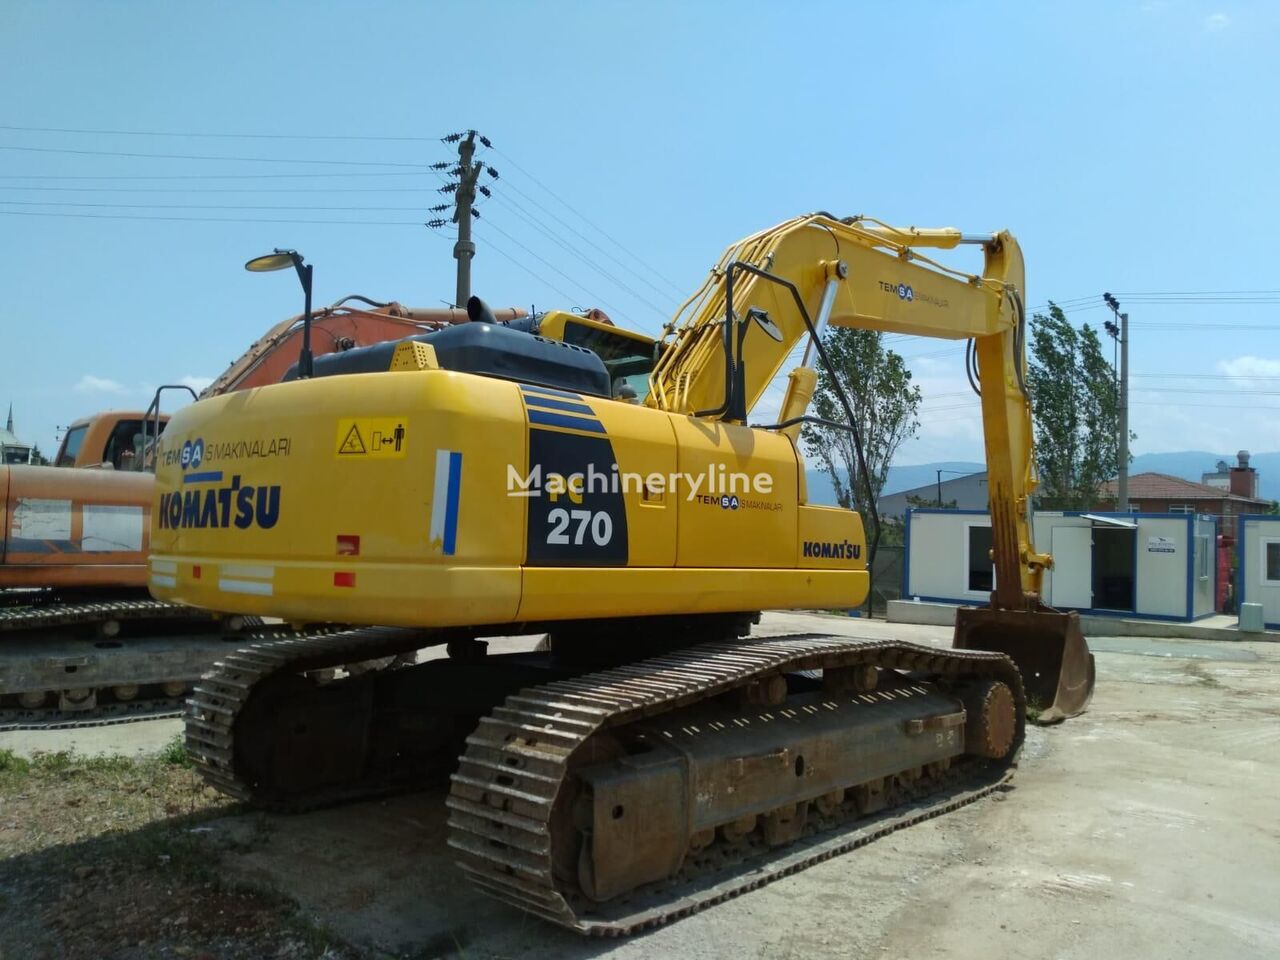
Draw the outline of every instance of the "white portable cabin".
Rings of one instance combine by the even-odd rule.
[[[1092,614],[1188,621],[1214,614],[1215,519],[1182,514],[1100,513],[1041,511],[1032,517],[1036,549],[1053,554],[1055,567],[1045,574],[1045,601],[1056,608]],[[988,512],[922,509],[907,514],[903,599],[972,604],[987,603],[995,580],[989,553],[992,543]]]
[[[1267,629],[1280,629],[1280,516],[1262,515],[1242,515],[1238,517],[1237,550],[1237,596],[1240,603],[1256,603],[1262,605],[1264,622]]]

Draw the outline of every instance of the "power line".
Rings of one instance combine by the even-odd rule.
[[[45,218],[61,218],[172,222],[244,223],[351,225],[402,226],[423,227],[420,221],[337,220],[327,220],[311,219],[301,220],[266,218],[231,218],[172,216],[143,216],[127,214],[118,214],[70,213],[0,210],[0,216],[15,216]]]
[[[256,193],[437,193],[436,188],[432,187],[226,187],[203,188],[183,187],[64,187],[23,185],[19,186],[0,186],[0,190],[16,191],[88,193],[138,193],[191,194]],[[353,174],[353,176],[368,176],[364,174]]]
[[[157,181],[188,180],[245,180],[392,177],[415,177],[428,175],[431,171],[413,172],[376,172],[247,174],[193,174],[171,175],[148,174],[112,175],[22,174],[0,174],[0,180],[57,180],[104,181],[138,180]]]
[[[257,134],[216,132],[167,132],[163,131],[0,125],[0,129],[13,132],[73,134],[77,135],[259,140],[334,141],[433,142],[438,138],[402,136]],[[332,160],[313,158],[282,158],[193,155],[11,145],[0,145],[0,149],[39,153],[148,159],[310,164],[354,166],[385,166],[420,168],[421,164],[386,161]],[[495,150],[523,174],[597,231],[679,293],[681,289],[599,227],[504,152]],[[662,310],[605,272],[624,289],[654,308]],[[637,272],[637,277],[647,284],[654,285]],[[601,250],[626,269],[632,269]],[[653,288],[665,297],[669,292]],[[532,203],[539,205],[532,198],[522,193]]]
[[[681,288],[655,268],[647,263],[566,201],[535,176],[526,170],[504,152],[494,147],[494,151],[500,155],[518,171],[540,187],[589,226],[636,262],[647,269],[656,277],[669,285],[679,294]],[[520,193],[533,203],[539,205],[525,194]]]
[[[598,263],[541,225],[511,201],[502,196],[495,196],[495,200],[501,204],[509,206],[520,218],[559,246],[578,258],[626,292],[660,314],[665,314],[665,309],[634,289]]]
[[[1131,373],[1130,377],[1141,378],[1158,378],[1162,379],[1175,378],[1226,380],[1244,380],[1248,381],[1265,380],[1280,380],[1280,375],[1221,374],[1185,373]]]
[[[0,125],[0,130],[66,134],[208,139],[242,139],[265,140],[403,142],[437,142],[439,138],[433,137],[350,135],[271,134],[204,132],[173,132],[71,128]]]
[[[621,314],[594,293],[583,286],[578,282],[504,230],[491,220],[486,220],[485,223],[519,247],[531,256],[562,277],[597,301],[597,306],[603,306],[608,309],[611,315],[621,317]]]
[[[220,155],[208,156],[202,155],[164,154],[61,148],[53,148],[0,144],[0,150],[71,155],[112,157],[121,158],[236,162],[279,163],[310,165],[374,166],[425,169],[424,164],[388,161],[335,160],[312,158],[285,158],[243,157]]]
[[[422,212],[420,206],[324,206],[209,204],[144,204],[85,202],[0,200],[2,205],[21,206],[132,209],[150,209],[161,210],[184,209],[227,210],[285,210],[308,211],[345,211],[368,212],[373,211]]]
[[[670,296],[669,292],[663,290],[625,261],[612,254],[589,237],[515,185],[508,181],[507,186],[545,214],[550,217],[585,243],[590,244],[593,249],[630,273],[661,296]],[[678,286],[655,273],[674,290],[679,291]],[[509,198],[503,198],[513,203]],[[637,257],[636,262],[640,263]]]
[[[1182,402],[1174,400],[1164,400],[1156,401],[1130,401],[1137,404],[1153,406],[1194,407],[1198,409],[1221,409],[1244,410],[1280,410],[1280,405],[1264,404],[1219,404],[1190,401]]]
[[[1280,396],[1280,390],[1262,390],[1252,389],[1242,390],[1219,388],[1197,388],[1181,386],[1170,386],[1166,387],[1155,387],[1133,388],[1142,392],[1159,393],[1196,394],[1222,394],[1239,396],[1243,395],[1254,396]]]
[[[486,247],[493,250],[516,266],[553,290],[567,301],[574,301],[578,298],[564,291],[531,269],[519,260],[512,256],[491,240],[486,240]]]
[[[520,204],[499,192],[485,195],[507,207],[534,229],[569,253],[585,263],[620,289],[643,303],[660,315],[665,316],[666,311],[578,249],[541,225],[536,217]],[[496,230],[549,268],[579,287],[581,282],[576,280],[494,223],[491,216],[485,219]],[[620,317],[622,313],[591,291],[581,287],[583,291],[614,315]],[[536,205],[540,205],[508,180],[502,179],[499,184],[520,194]],[[441,172],[438,166],[433,166],[430,171],[441,180],[446,187],[451,187],[453,182]],[[609,255],[588,238],[582,237],[594,250]],[[642,281],[648,283],[645,278],[626,265],[621,265]],[[497,181],[498,174],[492,167],[488,167],[489,174]],[[559,220],[553,213],[542,208],[550,216]],[[484,142],[483,146],[493,149],[491,144]],[[570,225],[565,224],[566,228],[576,233]],[[527,271],[527,267],[513,260]]]
[[[1280,295],[1280,290],[1256,290],[1254,291],[1185,291],[1163,292],[1142,292],[1116,293],[1117,297],[1133,298],[1138,297],[1167,297],[1171,296],[1180,297],[1213,296],[1250,296],[1259,295],[1276,296]]]
[[[1184,305],[1215,306],[1245,304],[1271,304],[1280,303],[1280,297],[1273,296],[1269,297],[1258,296],[1254,297],[1222,298],[1195,298],[1165,299],[1153,298],[1149,299],[1133,298],[1126,298],[1125,305],[1133,304],[1158,306],[1167,305]]]
[[[1272,324],[1253,324],[1237,322],[1197,322],[1131,321],[1131,325],[1137,326],[1144,330],[1244,330],[1267,331],[1280,329],[1280,325]]]

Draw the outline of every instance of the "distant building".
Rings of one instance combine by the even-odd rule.
[[[939,482],[883,496],[877,502],[878,512],[882,518],[903,519],[908,508],[934,508],[943,507],[964,510],[977,510],[986,511],[988,507],[988,494],[987,473],[984,471],[945,480],[940,477]]]
[[[1271,501],[1258,497],[1258,474],[1249,464],[1249,452],[1239,451],[1237,466],[1229,467],[1221,461],[1217,473],[1205,475],[1214,483],[1197,483],[1165,474],[1150,472],[1133,475],[1128,480],[1130,508],[1131,512],[1199,514],[1218,517],[1221,521],[1219,531],[1229,537],[1234,530],[1236,516],[1266,514],[1271,510]],[[1113,504],[1117,495],[1116,480],[1104,484],[1100,492],[1102,501]],[[1227,484],[1223,486],[1216,483],[1225,472]]]
[[[6,427],[0,430],[0,464],[26,464],[30,462],[32,449],[32,445],[19,440],[13,431],[13,418],[12,405],[10,403]]]
[[[1215,472],[1202,474],[1201,484],[1225,490],[1230,490],[1230,465],[1224,460],[1218,460]]]
[[[1232,466],[1222,460],[1218,461],[1215,472],[1203,474],[1201,482],[1206,485],[1227,490],[1240,495],[1257,498],[1259,477],[1256,471],[1249,466],[1250,455],[1248,450],[1240,450],[1237,455],[1237,466]]]

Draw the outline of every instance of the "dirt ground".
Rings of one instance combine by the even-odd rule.
[[[155,760],[87,761],[116,772],[75,774],[68,792],[66,768],[0,771],[0,960],[33,957],[342,957],[885,957],[1228,958],[1280,956],[1280,804],[1280,644],[1091,637],[1100,676],[1093,706],[1083,718],[1032,731],[1012,790],[912,828],[650,934],[623,941],[587,941],[482,898],[467,887],[446,852],[443,795],[433,792],[290,817],[241,812],[202,791],[180,764]],[[946,643],[946,629],[794,615],[769,615],[762,632],[825,631]],[[119,751],[130,754],[142,732],[118,727]],[[84,822],[95,803],[118,818]],[[30,752],[32,745],[0,737],[0,748]]]

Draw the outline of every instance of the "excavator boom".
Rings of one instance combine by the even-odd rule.
[[[818,213],[791,220],[732,245],[667,330],[666,348],[653,372],[648,402],[657,408],[743,421],[780,370],[791,349],[808,337],[819,340],[828,325],[972,341],[979,379],[992,526],[995,585],[989,608],[958,610],[955,641],[957,648],[999,650],[1022,666],[1029,696],[1045,719],[1060,719],[1084,710],[1093,687],[1093,668],[1075,615],[1052,612],[1041,601],[1042,577],[1052,558],[1034,549],[1030,519],[1031,496],[1037,486],[1031,414],[1025,367],[1025,279],[1022,252],[1011,233],[964,234],[954,229],[897,228],[859,217],[840,219]],[[780,419],[797,432],[816,381],[814,346],[791,375]],[[982,247],[983,273],[971,275],[947,268],[920,253],[920,248],[952,248],[964,243]]]

